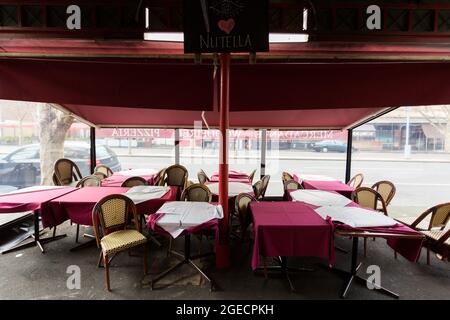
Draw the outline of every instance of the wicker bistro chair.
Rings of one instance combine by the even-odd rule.
[[[98,176],[92,175],[91,176],[87,176],[80,180],[76,185],[77,188],[82,187],[100,187],[101,185],[101,180]]]
[[[285,191],[292,190],[304,189],[302,185],[298,182],[294,180],[286,180],[288,181],[284,181],[283,186],[284,184],[284,189]]]
[[[68,159],[63,158],[56,161],[54,165],[54,172],[58,181],[59,181],[60,185],[64,186],[69,185],[73,183],[82,179],[81,173],[77,165],[72,161]]]
[[[440,204],[428,209],[424,212],[417,218],[409,217],[405,217],[397,218],[398,221],[416,230],[421,231],[439,230],[443,230],[446,226],[450,219],[450,203],[446,203]]]
[[[249,175],[249,180],[252,184],[253,183],[254,177],[256,173],[257,170],[255,168]]]
[[[253,191],[255,195],[255,198],[259,200],[260,199],[262,198],[263,190],[263,182],[262,180],[258,180],[253,186]]]
[[[385,203],[383,198],[378,192],[373,189],[365,187],[360,187],[355,190],[352,194],[352,200],[357,203],[363,207],[379,211],[383,213],[387,216],[388,215]],[[368,256],[367,255],[367,238],[364,238],[364,257]],[[381,208],[379,207],[381,204]]]
[[[388,206],[394,197],[396,192],[396,188],[394,184],[392,182],[388,181],[379,181],[374,184],[371,188],[377,191],[382,197],[385,202],[385,205]]]
[[[52,181],[55,186],[59,186],[61,185],[55,173],[55,171],[52,175]]]
[[[290,174],[287,172],[283,172],[282,175],[282,180],[283,182],[287,181],[294,180],[294,177]]]
[[[414,229],[423,233],[426,237],[424,245],[427,249],[427,264],[430,264],[430,256],[429,251],[431,250],[436,252],[443,251],[447,254],[447,260],[448,258],[448,238],[444,237],[446,232],[445,229],[450,219],[450,203],[446,203],[440,204],[428,209],[417,218],[411,217],[405,217],[397,218],[396,220]],[[395,251],[395,256],[397,259],[397,254]]]
[[[154,181],[154,185],[157,186],[164,186],[165,182],[164,178],[165,174],[165,172],[166,168],[162,168],[156,175],[156,177]]]
[[[208,187],[206,185],[200,184],[193,184],[189,186],[182,192],[181,199],[181,201],[208,202],[211,202],[212,198],[212,194]]]
[[[266,175],[261,179],[262,183],[262,190],[261,199],[257,199],[259,200],[263,200],[265,198],[265,194],[267,190],[270,179],[270,175]]]
[[[95,233],[97,245],[101,250],[98,263],[99,267],[102,260],[105,268],[106,286],[109,292],[111,289],[110,284],[109,269],[111,260],[119,253],[137,247],[143,247],[144,251],[143,257],[144,261],[144,275],[147,275],[147,239],[143,234],[139,232],[140,228],[139,221],[135,205],[128,197],[121,195],[109,195],[98,202],[95,206],[92,213],[92,217]],[[135,229],[127,229],[130,212],[132,215]]]
[[[249,211],[249,204],[253,201],[257,202],[258,200],[250,194],[242,193],[235,197],[235,211],[234,213],[237,218],[239,222],[239,235],[242,242],[246,239],[245,235],[248,228],[252,222],[252,217]]]
[[[101,173],[105,175],[107,177],[109,177],[113,175],[113,171],[108,166],[104,165],[97,165],[94,170],[94,173]]]
[[[130,188],[136,186],[148,185],[148,183],[144,178],[140,177],[131,177],[127,179],[122,183],[121,187],[126,187]]]
[[[168,186],[176,186],[180,187],[184,189],[184,187],[188,178],[188,173],[187,169],[183,166],[179,165],[172,165],[165,170],[165,181]]]
[[[424,245],[427,250],[427,264],[430,265],[430,250],[441,256],[442,261],[449,261],[450,253],[450,229],[448,230],[435,230],[421,231],[421,233],[425,235],[426,239]]]
[[[363,174],[357,174],[346,184],[356,189],[360,187],[361,187],[362,183],[364,179],[364,178]]]
[[[183,166],[179,165],[172,165],[165,170],[165,184],[168,186],[174,186],[179,187],[181,192],[185,189],[188,178],[188,173],[187,169]],[[177,200],[179,200],[180,192],[177,197]]]
[[[208,187],[205,185],[197,183],[198,184],[192,184],[185,188],[182,193],[181,197],[181,201],[204,202],[211,202],[212,198],[212,194]],[[201,253],[202,245],[203,233],[196,234],[198,235],[200,241],[199,250],[199,254]],[[169,245],[167,253],[168,256],[172,251],[172,236],[169,240]]]
[[[200,170],[197,174],[198,179],[199,183],[204,185],[205,183],[210,181],[210,180],[205,172],[201,169]]]
[[[94,176],[100,179],[101,180],[103,180],[107,178],[107,177],[104,173],[100,172],[95,172],[91,175]]]

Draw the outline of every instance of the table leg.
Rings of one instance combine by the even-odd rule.
[[[4,254],[35,246],[38,246],[42,253],[46,253],[43,245],[44,244],[61,239],[67,236],[66,234],[62,235],[54,236],[46,238],[41,238],[40,222],[39,220],[40,214],[39,210],[35,210],[33,213],[34,219],[34,234],[29,234],[31,235],[24,240],[28,239],[30,237],[34,239],[29,242],[25,243],[21,243],[14,247],[2,252]]]
[[[194,261],[195,260],[205,257],[212,254],[206,254],[191,256],[191,247],[190,249],[191,244],[190,239],[191,239],[190,235],[184,235],[184,254],[179,253],[175,251],[171,251],[171,253],[175,254],[177,258],[179,258],[182,260],[180,262],[159,274],[150,281],[151,288],[153,291],[155,283],[169,274],[180,267],[181,265],[186,264],[188,265],[198,272],[204,279],[210,283],[210,290],[212,291],[218,288],[217,287],[214,282]]]
[[[290,273],[305,272],[311,272],[316,271],[312,268],[302,267],[289,267],[287,264],[287,257],[283,257],[281,256],[274,259],[280,264],[276,266],[259,267],[255,270],[259,271],[263,271],[266,270],[270,272],[278,272],[283,276],[285,277],[288,282],[291,292],[296,292],[296,289],[290,276]]]
[[[352,250],[351,267],[349,272],[333,268],[331,270],[334,272],[344,276],[346,278],[341,295],[341,298],[346,298],[348,294],[353,283],[356,282],[364,286],[368,289],[367,285],[368,281],[362,277],[357,274],[359,269],[362,265],[362,263],[358,263],[358,246],[359,238],[353,236],[352,243]],[[374,289],[384,294],[391,296],[398,299],[399,295],[381,286]]]

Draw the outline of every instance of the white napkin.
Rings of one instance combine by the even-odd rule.
[[[338,179],[331,177],[323,175],[304,174],[296,174],[297,178],[298,176],[299,181],[307,180],[312,181],[339,181]]]
[[[223,208],[219,205],[214,205],[204,202],[190,202],[176,201],[174,202],[166,202],[157,212],[157,214],[164,214],[157,222],[158,225],[169,233],[174,238],[178,237],[184,230],[207,222],[213,219],[223,219]]]
[[[117,172],[117,174],[125,176],[140,176],[153,175],[159,172],[157,171],[159,170],[152,169],[148,169],[133,169]]]
[[[399,224],[395,220],[379,212],[361,208],[357,207],[335,207],[328,206],[315,209],[315,210],[324,220],[328,216],[334,221],[343,223],[347,225],[355,228],[372,227],[390,227]]]
[[[352,201],[341,195],[336,193],[319,190],[297,190],[290,193],[291,196],[294,201],[299,201],[307,203],[313,205],[322,207],[323,206],[331,206],[344,207]]]
[[[136,186],[131,188],[126,192],[122,194],[128,197],[136,204],[137,204],[153,199],[157,199],[163,197],[170,189],[169,187],[159,186]]]
[[[241,193],[249,193],[253,192],[253,190],[252,185],[244,183],[236,182],[229,182],[228,184],[228,188],[229,196],[235,196]],[[219,183],[209,183],[211,184],[207,184],[207,186],[213,194],[219,194]]]

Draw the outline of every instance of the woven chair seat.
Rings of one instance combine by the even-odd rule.
[[[422,235],[423,234],[428,238],[437,241],[445,234],[446,230],[432,230],[428,231],[422,231]],[[450,238],[445,241],[446,246],[447,245],[450,245]]]
[[[132,248],[146,243],[147,239],[144,235],[139,232],[135,230],[124,230],[116,231],[103,237],[101,240],[101,247],[103,252],[108,255],[112,254]]]
[[[396,218],[396,220],[408,226],[410,226],[416,221],[417,217],[399,217],[401,218]],[[429,219],[423,219],[416,227],[416,229],[421,230],[428,230],[429,226]]]

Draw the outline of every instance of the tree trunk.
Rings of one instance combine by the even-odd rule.
[[[445,143],[444,148],[445,152],[450,153],[450,113],[449,111],[449,116],[447,120],[446,128],[444,137],[445,141]]]
[[[53,166],[56,160],[64,156],[64,143],[66,135],[71,126],[74,121],[73,117],[65,114],[49,104],[41,103],[38,107],[39,138],[40,142],[40,157],[41,179],[41,185],[52,185]]]

